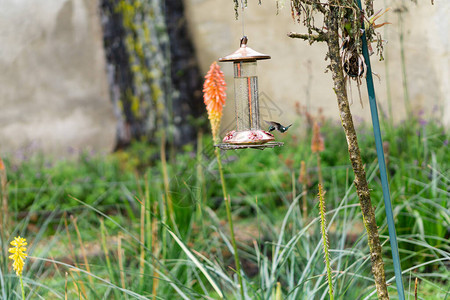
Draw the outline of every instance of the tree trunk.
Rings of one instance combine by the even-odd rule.
[[[330,6],[329,16],[326,18],[328,30],[328,41],[327,41],[329,52],[328,54],[331,62],[330,66],[334,83],[334,88],[337,98],[341,121],[346,135],[349,155],[355,177],[354,181],[362,212],[364,224],[367,232],[369,246],[371,255],[372,271],[374,276],[378,297],[380,299],[389,299],[385,277],[384,265],[382,257],[381,246],[375,216],[374,209],[371,202],[370,193],[362,160],[358,144],[356,132],[354,126],[348,100],[347,95],[340,54],[338,23],[338,14],[339,10],[337,6]]]
[[[116,149],[126,146],[133,140],[154,141],[158,130],[165,130],[170,141],[177,145],[195,140],[195,128],[188,123],[187,116],[198,116],[202,110],[196,103],[201,103],[201,79],[194,57],[194,52],[188,36],[183,11],[182,0],[165,1],[161,0],[130,1],[118,0],[101,0],[100,6],[107,66],[107,72],[111,98],[117,119],[117,134]]]
[[[187,22],[184,12],[183,0],[165,0],[166,6],[165,12],[167,28],[170,42],[172,86],[176,94],[172,96],[174,103],[173,107],[174,125],[176,129],[174,138],[175,144],[184,144],[196,139],[198,129],[193,125],[200,123],[194,121],[205,113],[205,106],[203,102],[203,77],[200,72],[196,58],[195,51],[188,31]]]

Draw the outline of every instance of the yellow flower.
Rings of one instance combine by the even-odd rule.
[[[219,65],[215,61],[211,65],[209,70],[205,77],[206,79],[203,86],[204,100],[208,114],[212,129],[213,139],[216,140],[220,125],[222,114],[224,104],[225,106],[226,96],[226,85],[223,73],[220,69]]]
[[[15,247],[9,248],[9,252],[13,254],[8,257],[13,260],[13,267],[19,277],[22,273],[24,265],[24,260],[27,256],[28,255],[24,252],[27,250],[25,246],[27,245],[26,239],[19,236],[20,237],[15,237],[13,241],[10,244]]]

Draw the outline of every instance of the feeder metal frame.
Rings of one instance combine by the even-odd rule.
[[[256,69],[256,61],[258,60],[271,59],[269,55],[258,52],[247,46],[248,39],[245,35],[240,42],[240,48],[231,54],[219,59],[219,62],[233,62],[235,85],[235,98],[236,120],[236,132],[242,135],[246,131],[252,132],[253,131],[266,138],[270,139],[268,142],[244,142],[240,143],[235,140],[232,142],[224,142],[213,146],[225,150],[230,150],[251,148],[258,149],[281,147],[285,143],[273,141],[273,135],[271,139],[263,129],[261,129],[259,109],[258,90],[258,80],[256,74],[251,75]],[[241,92],[243,82],[237,82],[236,79],[243,79],[247,79],[246,83],[247,85],[245,94],[249,95],[248,103],[243,101],[238,95],[237,90]],[[252,67],[253,62],[255,65]]]
[[[222,150],[232,150],[245,149],[250,148],[263,150],[266,148],[271,148],[280,147],[284,145],[284,143],[282,142],[266,142],[268,143],[260,144],[234,144],[222,143],[214,145],[214,147],[218,147]]]

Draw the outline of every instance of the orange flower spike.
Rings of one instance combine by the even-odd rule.
[[[320,133],[320,127],[318,123],[316,121],[314,124],[313,130],[313,134],[311,146],[311,151],[314,153],[320,152],[324,151],[324,140]]]
[[[211,123],[213,137],[215,141],[216,139],[219,128],[223,110],[226,100],[226,85],[223,73],[220,69],[219,65],[215,62],[213,62],[210,67],[210,68],[205,77],[205,81],[203,86],[204,100],[208,114],[208,117]]]
[[[306,175],[306,166],[305,161],[302,160],[301,163],[300,172],[298,180],[299,183],[303,184],[307,184]]]

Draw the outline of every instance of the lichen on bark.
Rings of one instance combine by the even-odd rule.
[[[198,116],[203,110],[197,103],[201,103],[201,77],[187,31],[182,0],[100,0],[100,6],[108,77],[111,99],[114,105],[117,121],[117,140],[116,149],[126,146],[134,140],[140,140],[155,143],[158,130],[164,130],[171,144],[180,145],[195,139],[196,131],[187,116]],[[183,51],[183,57],[178,54]]]

